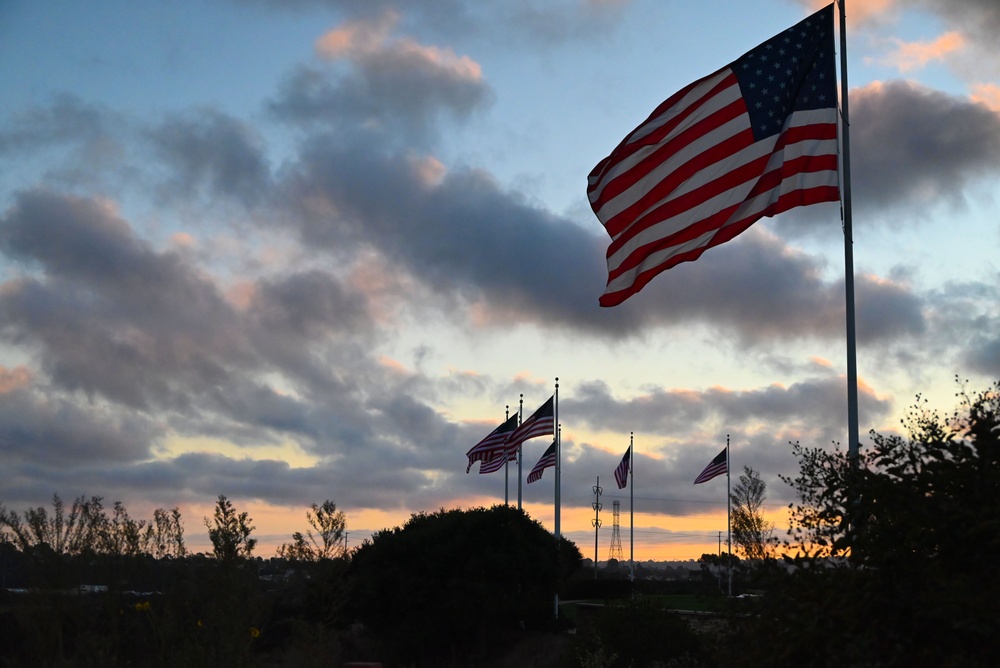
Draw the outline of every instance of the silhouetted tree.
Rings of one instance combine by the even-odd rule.
[[[77,498],[68,509],[59,495],[54,493],[52,500],[52,512],[43,506],[27,509],[20,515],[15,511],[8,511],[0,506],[0,524],[7,528],[21,550],[28,550],[43,545],[54,553],[61,555],[77,554],[85,550],[94,548],[96,533],[96,518],[100,516],[101,497],[93,497],[89,500],[82,496]]]
[[[311,528],[304,534],[295,531],[292,536],[293,542],[282,545],[277,552],[280,557],[292,560],[313,561],[324,559],[332,559],[343,554],[344,548],[343,544],[346,527],[346,517],[342,511],[338,511],[334,501],[326,500],[322,505],[312,504],[311,511],[307,511],[306,518]]]
[[[255,528],[251,523],[252,521],[247,512],[239,513],[225,495],[219,495],[213,517],[211,521],[205,516],[204,522],[209,531],[209,537],[212,543],[215,557],[223,563],[233,563],[241,559],[250,557],[256,545],[256,539],[249,537]]]
[[[731,529],[733,542],[748,560],[759,562],[770,556],[777,541],[774,537],[774,524],[766,520],[762,511],[766,490],[766,484],[761,478],[759,472],[746,465],[730,495],[731,503]]]
[[[401,527],[383,530],[361,545],[352,556],[349,576],[354,583],[349,606],[355,617],[379,635],[392,659],[406,665],[452,665],[460,652],[465,665],[475,665],[474,657],[496,655],[497,645],[524,627],[550,624],[554,616],[554,597],[560,582],[578,567],[582,558],[576,545],[564,539],[557,541],[553,535],[517,508],[500,505],[488,509],[454,510],[415,514]]]
[[[153,520],[147,526],[145,541],[148,551],[157,558],[168,556],[177,558],[184,557],[187,552],[184,540],[184,530],[179,509],[175,507],[170,510],[159,508],[154,511]]]

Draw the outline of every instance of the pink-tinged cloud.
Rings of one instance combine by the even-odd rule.
[[[11,368],[0,366],[0,394],[6,394],[26,386],[31,382],[31,373],[26,367],[22,366]]]
[[[848,29],[858,27],[873,21],[883,20],[887,16],[892,14],[897,8],[897,0],[866,0],[862,2],[854,1],[847,8]],[[830,4],[830,0],[800,0],[812,13]]]
[[[972,86],[971,90],[970,99],[974,102],[982,104],[994,111],[1000,113],[1000,85],[987,83],[980,83]]]
[[[907,42],[894,38],[888,41],[895,47],[888,55],[880,59],[866,59],[867,62],[872,62],[893,67],[904,73],[924,68],[933,61],[940,61],[965,48],[966,40],[963,35],[955,31],[951,31],[942,35],[933,41],[923,42]]]
[[[321,57],[332,60],[347,59],[363,64],[374,65],[396,61],[406,62],[413,66],[443,71],[456,79],[477,82],[482,81],[482,71],[478,63],[466,56],[458,56],[450,49],[422,45],[409,38],[392,39],[392,33],[398,20],[398,15],[388,12],[373,20],[352,22],[329,32],[317,40],[315,47]]]

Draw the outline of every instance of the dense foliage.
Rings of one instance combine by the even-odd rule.
[[[873,447],[863,449],[856,465],[840,452],[794,447],[800,461],[800,475],[789,480],[803,501],[792,509],[793,533],[789,548],[795,552],[791,575],[776,577],[768,594],[734,640],[734,654],[756,665],[989,666],[1000,653],[1000,580],[994,559],[1000,544],[1000,384],[974,396],[960,392],[960,407],[945,420],[919,403],[904,420],[910,437],[873,433]]]
[[[654,598],[614,602],[597,609],[586,619],[582,620],[578,630],[578,639],[573,649],[581,665],[605,668],[640,668],[671,665],[682,666],[700,666],[705,658],[704,643],[681,617],[668,611]]]
[[[554,617],[554,599],[559,583],[577,569],[582,558],[577,547],[566,539],[558,542],[552,534],[517,508],[496,505],[490,509],[454,510],[414,514],[404,526],[380,531],[353,554],[350,571],[352,613],[381,638],[388,655],[405,665],[476,665],[479,659],[491,656],[527,627],[550,625]]]

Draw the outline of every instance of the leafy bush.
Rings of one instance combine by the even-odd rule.
[[[567,540],[557,542],[554,536],[517,508],[496,505],[490,509],[455,510],[416,514],[402,527],[378,532],[353,554],[349,576],[353,586],[349,603],[352,614],[381,638],[387,655],[404,664],[430,660],[435,665],[470,665],[501,650],[509,638],[527,628],[552,624],[556,588],[582,560],[578,548]]]

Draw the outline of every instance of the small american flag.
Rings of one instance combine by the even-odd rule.
[[[556,442],[554,441],[546,450],[528,475],[527,482],[529,484],[541,479],[545,468],[552,467],[556,465]]]
[[[517,427],[518,416],[516,412],[467,452],[468,461],[467,468],[467,474],[475,461],[488,462],[504,451],[504,445],[508,437]]]
[[[614,476],[619,489],[626,487],[630,470],[631,445],[630,445],[614,473]]]
[[[612,239],[607,251],[608,281],[600,306],[616,306],[641,290],[654,276],[680,263],[697,259],[705,250],[733,239],[762,217],[771,217],[794,207],[839,200],[837,95],[832,4],[767,41],[720,70],[691,84],[665,101],[592,170],[588,178],[588,196],[593,210]]]
[[[522,422],[506,441],[508,452],[515,451],[522,442],[539,436],[555,434],[554,423],[554,394],[530,416]]]
[[[703,483],[719,475],[728,473],[728,464],[727,449],[723,449],[706,467],[698,476],[694,481],[694,484],[698,484]]]

